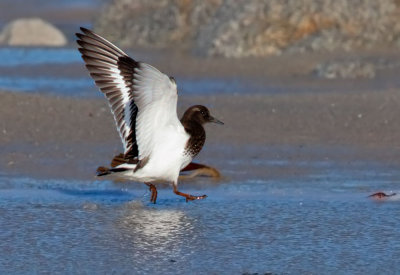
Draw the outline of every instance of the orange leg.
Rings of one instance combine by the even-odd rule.
[[[150,183],[145,183],[148,187],[149,185],[149,190],[151,191],[151,195],[150,202],[154,203],[155,204],[156,204],[157,196],[158,193],[156,188],[155,185],[154,185]]]
[[[183,193],[179,191],[178,192],[177,185],[174,183],[173,182],[174,193],[180,196],[182,196],[186,198],[186,202],[194,200],[203,199],[207,197],[207,195],[198,196],[194,196],[189,194]]]

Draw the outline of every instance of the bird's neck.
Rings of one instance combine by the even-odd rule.
[[[191,136],[198,135],[202,135],[206,132],[205,131],[202,124],[195,120],[188,118],[183,117],[181,121],[182,124],[187,133],[191,135]]]
[[[189,136],[189,138],[186,145],[186,149],[192,157],[195,157],[201,150],[205,142],[206,136],[205,130],[204,129],[201,123],[198,122],[193,120],[186,120],[182,121],[183,126],[186,132]]]

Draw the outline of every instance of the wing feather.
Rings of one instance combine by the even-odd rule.
[[[175,81],[151,65],[133,60],[117,47],[102,37],[86,29],[81,28],[83,33],[77,34],[79,49],[90,73],[96,84],[107,98],[125,149],[125,155],[136,157],[137,156],[144,166],[151,156],[158,141],[168,137],[163,135],[171,129],[183,128],[177,116],[177,89]]]
[[[137,140],[139,148],[139,158],[142,159],[151,156],[157,141],[163,138],[163,131],[169,126],[182,127],[177,117],[176,109],[177,105],[177,88],[175,82],[172,82],[169,77],[150,65],[142,63],[140,67],[135,69],[134,77],[135,81],[133,85],[135,92],[133,97],[139,110],[136,124]]]
[[[104,94],[107,99],[115,120],[118,131],[124,146],[124,153],[133,157],[138,157],[138,150],[135,133],[136,129],[135,125],[136,121],[137,109],[133,102],[132,82],[127,80],[124,76],[125,74],[119,63],[121,59],[131,59],[127,62],[133,67],[138,66],[137,62],[130,58],[121,50],[105,39],[87,29],[81,28],[82,33],[76,34],[78,38],[77,42],[83,59],[90,74],[96,84]]]

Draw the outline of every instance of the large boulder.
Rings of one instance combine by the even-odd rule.
[[[67,40],[63,33],[51,24],[39,18],[25,18],[21,19],[18,19],[11,22],[5,26],[0,34],[0,44],[3,44],[13,46],[63,46],[67,44]]]
[[[200,31],[196,42],[197,50],[207,55],[221,55],[229,57],[258,56],[276,55],[285,52],[300,53],[304,52],[345,50],[349,51],[376,47],[398,45],[400,40],[399,1],[393,0],[365,0],[361,1],[345,0],[323,0],[319,1],[311,0],[258,0],[254,1],[238,0],[225,0],[209,24],[203,27]]]
[[[187,46],[199,54],[211,56],[218,55],[229,57],[260,56],[276,55],[286,52],[297,53],[315,51],[355,50],[386,46],[400,46],[400,2],[396,0],[365,0],[361,1],[345,0],[215,0],[113,0],[104,10],[95,25],[95,30],[126,47],[131,46],[176,47]]]

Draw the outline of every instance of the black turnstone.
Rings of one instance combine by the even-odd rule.
[[[153,183],[159,181],[171,182],[175,194],[185,197],[186,201],[202,199],[207,195],[195,196],[178,191],[178,177],[181,170],[189,165],[192,159],[199,153],[204,144],[206,136],[203,124],[209,122],[224,124],[211,116],[209,111],[206,107],[199,105],[192,106],[184,114],[180,121],[177,116],[177,86],[175,80],[148,64],[134,60],[120,49],[102,37],[87,29],[81,27],[81,33],[76,34],[80,52],[88,70],[98,87],[107,99],[115,120],[124,148],[124,153],[115,157],[112,162],[111,168],[99,167],[98,176],[111,175],[136,181],[143,182],[149,186],[152,192],[151,201],[155,204],[157,197],[157,191]]]

